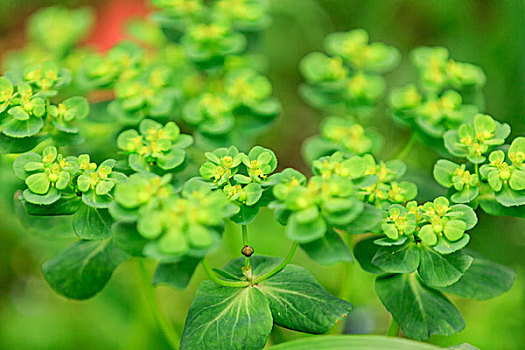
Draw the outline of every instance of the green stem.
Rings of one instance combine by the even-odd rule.
[[[138,265],[138,269],[140,280],[140,285],[143,290],[143,293],[152,312],[156,322],[163,333],[171,348],[175,350],[179,349],[180,335],[178,335],[166,317],[161,310],[153,287],[150,281],[149,275],[143,262],[141,259],[137,259]]]
[[[248,246],[248,238],[247,225],[241,225],[242,229],[242,233],[243,243],[244,246]],[[245,257],[245,270],[247,271],[251,269],[250,262],[250,258],[246,256]]]
[[[298,245],[298,241],[294,241],[291,248],[286,257],[281,263],[265,274],[253,280],[252,284],[257,284],[269,278],[284,269],[285,266],[290,262],[294,255]]]
[[[342,268],[340,274],[341,278],[340,283],[340,287],[337,296],[338,298],[343,300],[350,301],[350,296],[352,288],[352,282],[354,273],[354,269],[355,263],[343,262],[341,268]],[[343,333],[345,329],[345,319],[339,323],[330,330],[330,334],[338,335]],[[343,240],[347,245],[351,251],[353,251],[354,245],[354,235],[342,235]]]
[[[399,332],[399,328],[400,330],[398,323],[392,318],[387,335],[390,336],[394,337],[398,336]]]
[[[227,287],[234,287],[239,288],[246,287],[251,284],[247,281],[228,281],[220,279],[215,273],[210,266],[206,258],[202,258],[201,264],[212,281],[219,285]]]
[[[477,175],[478,179],[478,185],[480,182],[479,165],[477,162],[475,165],[475,174]]]
[[[408,155],[412,149],[416,141],[416,137],[415,133],[412,133],[408,141],[403,148],[397,155],[395,158],[396,159],[402,160],[408,156]]]

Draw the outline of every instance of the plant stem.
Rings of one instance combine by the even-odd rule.
[[[247,225],[241,225],[242,229],[242,231],[243,245],[246,246],[248,245],[248,238]],[[250,258],[246,256],[245,257],[245,269],[247,272],[250,268],[251,270],[250,262]]]
[[[298,245],[298,241],[294,241],[291,248],[286,257],[281,263],[265,274],[253,280],[252,284],[257,284],[269,278],[284,269],[285,266],[290,262],[294,255]]]
[[[143,293],[152,312],[158,327],[160,328],[169,344],[172,349],[178,350],[180,341],[180,335],[177,333],[161,310],[155,292],[154,288],[150,282],[149,276],[145,266],[141,259],[137,259],[140,281],[140,285],[143,291]]]
[[[416,141],[416,137],[415,133],[412,133],[409,139],[403,148],[397,155],[395,158],[395,159],[402,160],[408,156],[408,155],[412,149]]]
[[[478,185],[480,181],[479,167],[479,165],[477,162],[475,165],[475,174],[477,175],[478,179]]]
[[[227,287],[234,287],[239,288],[246,287],[251,284],[247,281],[228,281],[220,279],[215,273],[210,266],[206,258],[202,258],[201,264],[207,273],[211,280],[215,282],[216,284]]]
[[[342,262],[341,270],[340,274],[341,278],[340,283],[340,287],[338,292],[337,297],[346,301],[350,301],[351,287],[351,283],[353,279],[355,262]],[[345,330],[346,319],[344,319],[335,326],[330,330],[330,334],[343,334]],[[353,251],[354,245],[354,235],[342,234],[342,238],[351,251]]]
[[[390,336],[394,337],[398,336],[399,332],[399,326],[397,322],[392,318],[387,335]]]

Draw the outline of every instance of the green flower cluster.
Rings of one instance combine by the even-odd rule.
[[[321,131],[320,135],[312,137],[306,141],[303,147],[303,153],[307,161],[311,162],[321,157],[330,155],[336,152],[342,152],[345,156],[360,155],[377,152],[382,145],[383,139],[380,134],[372,130],[366,129],[360,124],[346,118],[334,117],[324,118],[321,124]]]
[[[373,209],[367,208],[358,191],[359,184],[369,183],[375,181],[375,177],[366,175],[366,163],[359,157],[355,156],[351,158],[344,159],[341,153],[336,153],[332,156],[322,158],[313,162],[314,176],[306,180],[305,176],[292,169],[287,169],[280,173],[275,175],[275,184],[273,190],[275,199],[270,206],[276,211],[277,220],[286,227],[288,237],[297,241],[302,244],[312,242],[322,238],[329,231],[337,229],[360,234],[358,227],[365,231],[375,226],[374,215],[370,215],[364,219],[361,215]]]
[[[146,117],[166,119],[167,118],[176,116],[176,105],[180,97],[180,90],[171,83],[173,79],[173,71],[167,66],[152,66],[139,75],[129,79],[117,81],[114,88],[116,100],[110,103],[109,110],[121,120],[134,124]]]
[[[518,137],[511,144],[507,154],[509,162],[505,161],[505,154],[502,150],[493,152],[489,156],[489,163],[481,166],[480,171],[483,180],[487,180],[490,187],[494,192],[496,200],[504,206],[520,206],[525,205],[525,168],[524,164],[525,158],[525,137]]]
[[[56,148],[52,146],[47,146],[41,155],[32,152],[19,155],[12,166],[16,176],[25,182],[28,188],[23,193],[23,199],[31,204],[40,205],[50,205],[60,200],[63,195],[67,197],[73,195],[81,196],[84,203],[92,208],[107,208],[112,200],[112,190],[115,184],[125,180],[126,176],[112,170],[115,164],[114,160],[110,159],[105,161],[98,166],[90,161],[89,155],[82,155],[78,157],[65,157],[58,153]]]
[[[435,141],[441,138],[445,132],[455,129],[463,123],[471,122],[473,117],[483,105],[482,101],[483,97],[480,91],[485,82],[485,76],[479,67],[470,64],[457,62],[449,58],[448,50],[438,47],[434,48],[420,47],[413,50],[411,54],[412,62],[416,66],[422,91],[421,93],[413,83],[401,88],[394,89],[391,94],[389,103],[395,120],[403,124],[407,124],[421,135],[424,140],[437,146],[442,146]]]
[[[317,108],[325,110],[341,110],[351,112],[358,112],[369,107],[374,106],[385,90],[385,83],[380,74],[391,70],[398,64],[400,57],[399,53],[395,48],[387,46],[381,43],[369,43],[368,33],[360,28],[344,33],[340,32],[331,34],[325,39],[325,48],[328,55],[316,51],[308,55],[300,62],[300,70],[305,79],[307,84],[302,86],[300,91],[307,102]]]
[[[239,69],[227,73],[224,78],[223,87],[219,91],[211,92],[206,92],[186,103],[181,114],[185,121],[196,128],[198,132],[208,137],[217,137],[226,135],[234,130],[255,131],[270,124],[277,116],[281,109],[280,104],[275,98],[271,97],[272,87],[268,79],[251,69]]]
[[[268,201],[266,197],[272,192],[267,190],[273,183],[273,179],[270,175],[273,173],[277,166],[277,159],[273,151],[259,146],[254,147],[246,154],[238,151],[236,147],[232,146],[229,148],[220,148],[206,154],[207,161],[203,163],[200,169],[201,177],[215,186],[223,190],[229,200],[239,207],[239,213],[231,219],[239,224],[247,224],[253,221],[261,206],[266,205]]]
[[[77,68],[74,75],[77,84],[82,90],[88,90],[113,88],[117,82],[138,79],[145,68],[145,57],[144,50],[135,43],[123,41],[114,46],[104,54],[89,54]],[[149,76],[142,77],[147,81]],[[152,84],[155,80],[149,82]]]
[[[471,64],[458,62],[449,58],[449,53],[447,49],[442,47],[420,47],[413,50],[411,54],[412,63],[417,67],[421,85],[425,91],[437,93],[449,88],[457,90],[474,89],[479,89],[485,85],[486,78],[481,68]]]
[[[280,113],[281,109],[280,104],[276,98],[272,97],[272,86],[270,81],[264,76],[259,74],[253,69],[246,68],[242,69],[233,70],[227,73],[224,79],[224,89],[225,93],[232,101],[234,108],[234,114],[240,122],[245,124],[245,126],[251,129],[267,125]],[[251,120],[245,120],[248,116],[252,116]]]
[[[266,0],[218,0],[213,5],[212,12],[212,16],[218,20],[218,21],[231,23],[233,27],[236,30],[243,32],[256,32],[261,31],[266,28],[271,24],[271,19],[267,12],[268,4]]]
[[[375,241],[377,244],[387,246],[400,245],[410,242],[421,243],[442,254],[449,254],[461,249],[468,244],[470,237],[465,232],[473,228],[477,222],[476,214],[471,207],[461,204],[450,205],[449,201],[444,197],[438,197],[434,201],[419,205],[414,201],[408,203],[404,206],[396,204],[390,206],[386,211],[381,226],[381,230],[386,237]]]
[[[446,132],[444,136],[445,146],[452,155],[459,157],[466,158],[471,162],[476,164],[483,163],[486,159],[485,154],[495,147],[503,144],[510,133],[510,126],[507,124],[501,124],[488,115],[481,114],[477,114],[472,123],[461,124],[457,130],[450,130]]]
[[[457,203],[471,203],[476,207],[479,203],[483,209],[493,215],[515,215],[514,211],[509,211],[507,207],[519,207],[525,204],[525,169],[523,165],[525,150],[525,138],[519,137],[512,142],[506,154],[503,150],[493,151],[488,157],[488,163],[483,151],[479,158],[468,157],[469,160],[475,164],[475,172],[468,169],[466,164],[457,164],[448,160],[438,160],[434,168],[434,177],[439,184],[450,189],[451,195],[451,200]],[[492,146],[490,139],[497,144],[504,142],[502,138],[496,136],[486,137],[489,141],[486,145]],[[479,141],[484,135],[478,135]],[[505,130],[505,136],[509,132]],[[500,127],[506,129],[498,123]]]
[[[195,23],[204,22],[211,20],[220,23],[225,23],[229,25],[237,31],[246,32],[257,32],[262,30],[269,26],[271,20],[267,13],[267,4],[266,0],[220,0],[212,2],[209,7],[201,0],[153,0],[153,3],[161,12],[154,14],[154,18],[161,24],[165,31],[171,31],[184,32],[185,29]]]
[[[184,48],[189,58],[198,65],[204,68],[209,68],[223,65],[226,56],[234,55],[242,53],[246,47],[246,37],[240,33],[233,31],[229,24],[220,22],[214,22],[212,23],[197,23],[190,26],[181,39],[181,44]]]
[[[224,220],[233,215],[238,211],[237,207],[231,204],[222,191],[213,189],[213,185],[194,179],[185,183],[180,194],[176,194],[170,184],[171,175],[166,175],[162,178],[149,173],[138,173],[131,176],[127,182],[117,185],[115,192],[115,204],[110,208],[110,212],[117,218],[128,222],[136,223],[136,230],[140,236],[146,239],[141,253],[147,256],[154,257],[162,261],[175,261],[184,255],[203,257],[219,240],[224,227]]]
[[[392,160],[385,162],[377,162],[372,155],[368,154],[361,157],[366,167],[365,174],[375,178],[375,182],[368,184],[364,183],[360,185],[360,191],[364,196],[366,202],[380,207],[384,207],[394,203],[402,204],[412,200],[417,196],[417,187],[414,183],[406,181],[399,181],[406,172],[406,166],[401,160]]]
[[[247,41],[244,33],[255,33],[267,27],[270,22],[270,17],[266,14],[266,1],[256,0],[219,0],[209,6],[198,0],[155,0],[154,4],[162,11],[153,15],[167,36],[174,41],[179,41],[184,48],[189,59],[200,67],[206,69],[215,68],[223,66],[228,56],[240,54],[247,48]]]
[[[390,96],[390,105],[395,120],[409,125],[416,131],[424,136],[426,135],[433,139],[440,138],[449,130],[457,128],[461,123],[469,121],[477,113],[477,108],[472,105],[464,105],[461,95],[457,92],[453,90],[446,90],[441,95],[431,94],[424,96],[420,94],[414,85],[407,86],[393,90]]]
[[[80,131],[75,126],[76,121],[85,118],[89,112],[89,106],[86,99],[82,97],[71,97],[57,104],[52,103],[50,97],[56,95],[58,88],[67,82],[53,63],[47,63],[27,70],[22,82],[15,86],[7,77],[0,77],[0,131],[4,136],[0,137],[0,153],[21,153],[32,149],[44,139],[50,136],[60,141],[63,135],[76,134]]]
[[[189,135],[180,134],[180,128],[173,122],[169,122],[164,126],[152,120],[146,119],[139,124],[139,131],[132,129],[127,130],[121,133],[117,139],[117,146],[128,155],[128,164],[136,172],[148,171],[158,173],[163,173],[167,171],[172,171],[183,165],[186,158],[186,153],[185,148],[189,147],[193,142],[193,138]]]

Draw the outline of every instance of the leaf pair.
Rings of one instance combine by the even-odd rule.
[[[360,242],[356,245],[354,253],[363,269],[371,273],[382,274],[376,278],[376,292],[386,308],[400,325],[403,332],[411,338],[424,340],[434,334],[449,335],[461,331],[465,325],[461,314],[441,292],[452,293],[468,298],[483,300],[499,296],[511,288],[515,279],[515,273],[510,269],[490,261],[478,253],[468,250],[466,254],[456,253],[442,256],[427,247],[419,248],[412,244],[396,247],[378,247],[374,242],[377,238],[371,237]]]
[[[243,288],[221,287],[210,281],[203,282],[199,288],[188,314],[181,345],[181,349],[211,348],[216,349],[263,349],[272,328],[273,323],[294,330],[311,333],[324,333],[351,311],[351,305],[330,295],[318,284],[310,273],[298,266],[288,265],[284,270],[254,286]],[[278,258],[259,256],[251,259],[255,278],[268,271],[280,262]],[[242,279],[243,259],[236,259],[224,268],[225,272]]]

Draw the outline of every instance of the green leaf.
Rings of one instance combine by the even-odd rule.
[[[13,171],[16,177],[21,180],[25,180],[30,174],[25,168],[27,164],[34,163],[40,163],[42,160],[42,156],[35,153],[32,152],[28,153],[22,154],[17,157],[13,163]]]
[[[481,199],[480,204],[481,208],[487,213],[491,215],[498,216],[509,216],[525,218],[525,211],[522,207],[518,206],[510,207],[506,207],[497,202],[495,199]]]
[[[95,189],[95,194],[99,196],[102,196],[108,194],[113,188],[115,184],[114,182],[105,180],[101,180],[97,185]]]
[[[433,172],[434,177],[437,182],[441,185],[448,188],[452,186],[452,180],[451,182],[452,173],[460,166],[448,160],[440,159],[442,160],[438,160],[434,167]]]
[[[352,306],[345,301],[335,298],[325,291],[308,271],[301,267],[289,264],[282,271],[258,284],[258,289],[268,297],[273,317],[274,323],[293,330],[310,333],[325,333],[351,311]],[[283,260],[279,258],[262,256],[255,256],[250,259],[252,266],[252,275],[256,278],[267,272]],[[229,263],[224,269],[237,276],[242,276],[243,258],[238,258]]]
[[[383,246],[378,249],[371,262],[385,272],[392,273],[410,273],[415,271],[418,267],[420,263],[420,253],[418,247],[412,243],[401,245]]]
[[[111,226],[113,222],[112,218],[107,209],[99,209],[84,205],[77,211],[74,217],[73,226],[75,233],[80,239],[89,240],[102,240],[108,238],[111,234]]]
[[[59,199],[53,203],[48,205],[38,205],[30,203],[24,200],[23,203],[27,213],[34,216],[50,216],[71,215],[75,213],[79,209],[82,204],[81,200],[76,194],[72,193],[62,193]]]
[[[372,263],[372,260],[376,254],[380,247],[380,246],[374,243],[378,238],[378,236],[373,236],[362,240],[355,245],[354,250],[354,255],[356,259],[364,270],[368,272],[378,274],[385,272],[376,265]]]
[[[268,348],[268,350],[349,350],[436,350],[443,349],[434,345],[401,338],[372,335],[328,335],[324,336],[308,337],[282,343]]]
[[[300,243],[306,243],[314,241],[322,237],[326,233],[327,226],[324,220],[320,216],[312,222],[306,223],[302,223],[298,220],[301,218],[297,215],[301,213],[295,213],[290,216],[288,222],[287,231],[287,235],[291,240],[296,240]]]
[[[491,261],[479,253],[468,249],[468,254],[473,257],[471,266],[457,282],[447,287],[440,288],[441,291],[458,295],[462,297],[480,300],[487,300],[498,296],[510,290],[514,283],[516,278],[516,273],[510,268]]]
[[[23,153],[31,150],[35,148],[39,143],[43,141],[47,137],[41,136],[36,136],[25,138],[14,138],[10,137],[0,134],[0,154]]]
[[[33,193],[43,195],[47,193],[50,187],[50,182],[47,175],[44,173],[36,173],[31,175],[25,180],[25,182],[28,187]]]
[[[473,258],[461,252],[451,253],[453,254],[443,255],[426,246],[422,246],[421,250],[421,263],[418,271],[421,278],[429,287],[443,287],[448,286],[458,281],[469,268],[473,260]]]
[[[272,328],[272,317],[268,301],[264,294],[257,287],[237,288],[220,286],[211,281],[203,281],[198,289],[189,310],[185,325],[180,348],[182,350],[206,349],[227,350],[258,350],[263,348]]]
[[[450,241],[442,237],[438,237],[438,243],[431,248],[441,254],[449,254],[457,251],[463,248],[468,244],[470,240],[470,236],[468,234],[464,234],[462,238],[454,242],[450,242]]]
[[[32,192],[28,189],[24,190],[23,195],[24,200],[32,204],[43,206],[51,205],[56,202],[61,198],[61,194],[53,187],[51,187],[48,192],[44,195],[39,195]]]
[[[108,208],[111,202],[112,202],[112,198],[108,195],[104,195],[100,196],[95,193],[96,192],[92,190],[88,192],[84,192],[82,195],[82,199],[85,204],[94,208]]]
[[[508,186],[503,186],[502,190],[496,194],[496,200],[501,204],[506,207],[516,206],[520,206],[525,205],[525,191],[514,191]]]
[[[444,229],[444,234],[447,239],[451,241],[456,241],[460,239],[464,234],[466,228],[466,224],[464,221],[458,220],[451,220],[447,222],[446,223]]]
[[[353,258],[349,249],[339,234],[332,230],[328,230],[325,235],[321,238],[312,242],[301,244],[301,248],[308,254],[308,256],[322,265],[330,265],[339,262],[352,262]]]
[[[404,334],[411,338],[419,340],[426,340],[432,335],[451,335],[459,332],[464,329],[465,323],[463,318],[460,313],[455,307],[447,298],[437,291],[428,287],[420,281],[416,274],[396,274],[390,275],[379,276],[376,280],[375,286],[376,292],[383,304],[400,326]]]
[[[71,121],[73,119],[84,119],[89,113],[89,104],[86,98],[77,96],[66,99],[63,104],[67,109],[63,118],[67,121]]]
[[[461,191],[455,193],[451,196],[451,200],[456,203],[468,203],[475,199],[479,193],[479,188],[477,187],[469,187],[465,186]]]
[[[112,225],[113,242],[120,248],[127,253],[133,256],[138,256],[142,257],[144,248],[149,241],[149,240],[141,236],[137,230],[136,223],[124,222],[117,222]]]
[[[318,334],[325,333],[334,325],[343,319],[352,310],[352,306],[345,301],[333,297],[322,288],[311,274],[303,268],[295,265],[288,265],[283,271],[260,283],[259,288],[268,298],[270,302],[270,306],[275,323],[283,327],[302,332]],[[273,259],[276,263],[279,259]]]
[[[369,204],[365,204],[363,210],[356,219],[346,226],[345,231],[352,234],[358,234],[365,233],[369,232],[380,223],[383,215],[382,211],[374,206]]]
[[[153,278],[153,285],[167,285],[176,289],[183,289],[187,287],[201,259],[189,256],[183,256],[180,261],[171,263],[162,263],[158,265]]]
[[[243,204],[239,205],[239,210],[236,214],[229,218],[232,220],[232,221],[240,225],[245,225],[249,224],[255,220],[259,211],[260,207],[258,204],[250,206],[249,206]]]
[[[122,251],[109,240],[105,241],[80,241],[50,260],[44,263],[42,268],[45,279],[56,292],[68,298],[81,300],[90,298],[102,290],[109,280],[113,272],[123,261],[127,259],[128,255]]]
[[[42,118],[32,117],[26,120],[21,120],[13,119],[7,122],[2,129],[2,133],[9,137],[16,138],[26,138],[37,134],[42,128],[44,124]]]
[[[168,170],[173,169],[182,164],[184,161],[186,154],[187,153],[183,150],[177,149],[172,149],[169,153],[161,155],[158,157],[157,164],[161,169]]]

